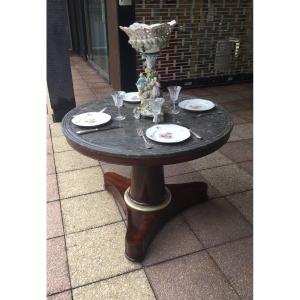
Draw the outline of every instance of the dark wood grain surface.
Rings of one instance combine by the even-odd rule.
[[[178,120],[192,129],[202,136],[202,140],[196,139],[193,135],[187,140],[181,143],[175,144],[162,144],[150,141],[154,144],[153,149],[145,149],[143,141],[141,137],[137,136],[136,129],[141,126],[144,130],[154,125],[151,118],[142,118],[139,120],[134,119],[133,115],[133,111],[135,104],[124,103],[121,113],[126,115],[126,119],[120,122],[112,120],[109,124],[102,125],[103,128],[113,125],[119,125],[123,128],[96,132],[83,135],[76,134],[76,131],[82,129],[71,122],[73,116],[81,113],[100,110],[104,107],[107,107],[106,113],[111,114],[113,119],[117,114],[117,109],[114,105],[111,97],[107,97],[75,108],[68,113],[64,118],[62,122],[63,131],[70,145],[75,149],[83,154],[99,160],[126,165],[163,165],[177,163],[190,160],[204,156],[215,151],[228,141],[233,125],[232,117],[220,106],[218,105],[213,109],[202,114],[210,114],[199,118],[193,118],[197,113],[188,111],[181,109],[179,114],[175,116],[169,113],[171,105],[170,100],[165,96],[166,101],[163,108],[165,119],[163,123],[174,123]],[[185,99],[192,99],[193,97],[181,95],[179,102]],[[217,114],[218,111],[222,111],[222,114]]]

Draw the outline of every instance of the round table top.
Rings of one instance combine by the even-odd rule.
[[[163,109],[165,113],[163,123],[175,123],[177,120],[189,127],[200,135],[203,139],[197,139],[191,134],[190,138],[183,142],[174,144],[162,144],[151,141],[154,146],[150,149],[145,148],[143,139],[137,135],[136,128],[141,127],[145,130],[154,125],[153,118],[142,118],[138,120],[133,117],[133,109],[137,104],[125,103],[121,110],[122,114],[126,116],[126,119],[122,121],[112,121],[108,124],[102,125],[103,128],[114,125],[119,125],[123,128],[95,132],[82,135],[75,134],[77,130],[87,129],[74,125],[71,121],[73,116],[85,112],[98,111],[107,106],[106,113],[111,114],[113,119],[117,114],[117,108],[114,104],[111,96],[99,100],[93,101],[73,109],[66,114],[62,122],[63,132],[69,144],[77,151],[87,156],[103,161],[125,165],[164,165],[177,163],[192,160],[206,155],[215,151],[228,141],[233,125],[232,117],[219,105],[209,111],[201,113],[208,115],[197,118],[193,118],[197,113],[188,111],[178,108],[181,112],[175,116],[169,113],[171,105],[169,98],[165,97],[165,101]],[[195,97],[181,95],[178,102],[187,99],[191,99]]]

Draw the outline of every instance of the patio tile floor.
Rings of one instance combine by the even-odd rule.
[[[55,174],[55,166],[53,156],[52,154],[47,154],[47,174]]]
[[[192,166],[192,165],[187,162],[183,163],[179,163],[179,164],[168,165],[164,166],[164,173],[165,177],[175,176],[177,175],[181,175],[185,173],[189,173],[195,171],[195,170]]]
[[[252,177],[247,172],[235,165],[228,165],[219,167],[200,171],[200,174],[214,187],[220,192],[222,196],[234,193],[252,189]]]
[[[253,223],[253,192],[251,191],[245,191],[247,192],[239,193],[227,196],[227,199],[241,212],[250,223]]]
[[[239,111],[234,114],[242,118],[248,122],[253,122],[253,111],[251,110],[241,110],[243,111]]]
[[[253,161],[245,161],[247,162],[242,162],[238,164],[241,168],[245,170],[251,175],[253,175]]]
[[[76,151],[66,151],[62,152],[58,152],[54,153],[56,168],[58,173],[68,171],[96,166],[100,166],[99,165],[98,161],[83,155]]]
[[[143,265],[148,266],[154,264],[180,256],[191,253],[203,249],[203,246],[195,236],[181,216],[177,216],[177,217],[168,222],[158,235],[150,246],[149,250],[143,262]]]
[[[57,137],[53,137],[52,139],[53,147],[53,151],[56,152],[60,152],[64,151],[73,150],[73,148],[69,145],[64,136],[61,136]]]
[[[66,172],[57,174],[58,178],[58,182],[60,198],[66,198],[75,196],[94,192],[98,191],[103,190],[103,178],[102,173],[100,167],[90,167],[92,168],[87,168],[79,170],[71,171]]]
[[[60,199],[59,198],[57,182],[56,174],[52,174],[47,176],[47,202],[48,202]]]
[[[146,272],[152,284],[158,299],[200,299],[204,300],[211,299],[226,299],[230,300],[239,299],[239,297],[207,254],[204,251],[199,253],[189,255],[157,265],[146,268]]]
[[[57,200],[53,202],[49,202],[47,205],[47,238],[51,238],[61,236],[64,234],[61,212],[60,204]]]
[[[47,138],[47,154],[53,154],[52,142],[51,138]]]
[[[110,299],[137,299],[154,300],[155,297],[145,274],[143,270],[139,270],[120,276],[119,276],[106,280],[102,281],[86,286],[75,289],[73,293],[73,300],[84,300],[91,299],[95,300]]]
[[[126,176],[130,175],[130,167],[113,165],[95,161],[76,153],[68,144],[62,133],[60,123],[51,124],[50,113],[48,117],[47,152],[49,161],[47,180],[48,230],[48,272],[47,300],[145,299],[252,299],[252,218],[253,214],[252,183],[252,146],[252,84],[241,84],[185,90],[185,93],[210,99],[228,108],[232,113],[235,123],[234,131],[229,142],[218,151],[201,159],[165,168],[166,183],[177,183],[193,181],[204,181],[208,183],[208,192],[210,200],[191,208],[169,222],[153,241],[143,263],[139,264],[128,261],[124,255],[124,239],[126,227],[115,202],[110,194],[103,189],[103,172],[114,171]],[[71,60],[73,81],[77,106],[111,93],[111,87],[90,68],[80,57],[72,56]]]
[[[251,144],[247,143],[248,142],[244,140],[242,141],[237,141],[228,143],[221,147],[220,152],[226,156],[230,159],[236,162],[240,162],[252,160],[253,158],[253,148]]]
[[[245,140],[241,141],[237,141],[230,143],[225,144],[219,151],[230,159],[236,162],[240,162],[252,160],[253,158],[253,148],[251,144],[250,144]]]
[[[85,231],[68,235],[66,237],[68,258],[69,262],[71,283],[73,288],[85,284],[103,279],[106,279],[130,271],[141,268],[140,264],[131,262],[125,258],[124,253],[125,249],[124,238],[126,232],[124,223],[121,220],[121,222],[103,227],[92,229]]]
[[[233,133],[238,136],[242,139],[249,139],[253,138],[253,127],[252,123],[248,123],[244,124],[236,124],[234,127]]]
[[[60,237],[56,238],[50,239],[47,242],[47,293],[50,294],[56,293],[70,288],[70,283],[68,273],[68,267],[65,249],[64,237]]]
[[[228,158],[221,153],[220,151],[217,151],[213,153],[202,158],[198,159],[188,162],[195,170],[201,170],[216,167],[233,163],[233,161]]]
[[[67,234],[70,233],[85,230],[119,221],[123,220],[122,219],[120,214],[111,194],[105,191],[79,196],[73,198],[69,198],[61,201],[62,211],[64,220],[65,230]]]
[[[231,283],[242,299],[253,299],[253,293],[252,289],[253,281],[253,276],[252,263],[253,265],[252,251],[253,243],[252,238],[248,238],[230,243],[219,247],[213,248],[208,250],[212,256]]]
[[[241,124],[249,122],[248,120],[236,114],[232,114],[234,124],[236,125],[237,124]]]
[[[183,215],[193,231],[205,247],[207,248],[243,237],[248,236],[252,234],[252,229],[250,225],[241,215],[238,211],[223,198],[217,198],[191,208],[182,213]]]
[[[188,182],[201,181],[206,182],[208,185],[208,197],[212,199],[216,197],[220,197],[221,195],[221,193],[215,188],[204,178],[203,177],[199,171],[197,171],[195,172],[187,173],[175,176],[169,177],[168,177],[165,179],[166,183],[171,184],[176,184]]]
[[[67,291],[65,292],[59,293],[52,296],[47,297],[47,300],[72,300],[72,298],[71,291]]]
[[[62,127],[61,128],[61,123],[54,123],[50,125],[51,136],[54,137],[56,137],[63,136]]]

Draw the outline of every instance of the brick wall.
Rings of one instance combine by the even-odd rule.
[[[161,81],[182,80],[191,80],[199,78],[209,78],[223,76],[230,78],[235,75],[242,74],[252,74],[252,0],[135,0],[136,16],[136,21],[150,24],[168,21],[175,19],[178,24],[171,37],[169,47],[162,51],[157,65],[157,69]],[[142,61],[138,54],[137,63],[137,74],[142,70]]]

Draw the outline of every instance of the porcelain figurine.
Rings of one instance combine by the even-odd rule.
[[[140,73],[139,78],[136,84],[136,85],[138,89],[138,91],[143,90],[146,84],[147,80],[143,73]]]

